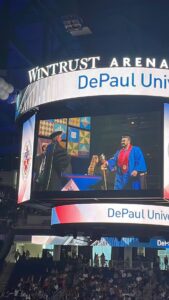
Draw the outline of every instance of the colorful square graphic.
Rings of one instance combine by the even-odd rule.
[[[67,119],[68,118],[57,119],[41,120],[39,123],[39,136],[44,139],[49,137],[53,132],[58,131],[62,131],[62,140],[61,144],[64,149],[67,149],[67,151],[71,156],[82,157],[87,157],[89,156],[90,148],[90,137],[91,121],[91,117],[79,117],[75,118],[71,118]],[[39,144],[38,153],[40,150],[40,146]],[[67,126],[70,125],[72,126]]]
[[[54,126],[54,131],[62,131],[62,139],[64,139],[65,141],[66,137],[67,129],[67,125],[63,124],[55,123]]]
[[[80,144],[90,144],[90,132],[82,130],[80,130],[80,139],[79,140]]]
[[[91,117],[81,117],[80,120],[80,128],[81,128],[85,129],[90,130],[91,126]]]
[[[68,154],[70,154],[72,156],[78,156],[78,145],[79,147],[78,143],[68,142],[68,147],[67,148]]]
[[[89,156],[90,146],[89,144],[79,144],[79,156],[83,156],[88,157]]]
[[[69,118],[69,125],[77,127],[80,127],[80,118]]]
[[[65,124],[66,126],[67,122],[67,118],[62,118],[64,119],[54,119],[54,123],[57,124]]]
[[[68,129],[68,142],[78,143],[79,141],[79,129],[70,127]]]
[[[39,124],[39,135],[47,137],[54,131],[54,120],[41,120]]]

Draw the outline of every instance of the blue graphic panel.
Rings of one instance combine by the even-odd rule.
[[[81,117],[80,120],[80,128],[81,128],[85,129],[90,130],[91,126],[91,117]]]
[[[74,128],[70,128],[69,126],[68,131],[68,142],[78,143],[79,141],[79,129]]]
[[[62,139],[64,139],[65,141],[66,137],[67,129],[67,125],[63,124],[54,124],[54,131],[62,131]]]

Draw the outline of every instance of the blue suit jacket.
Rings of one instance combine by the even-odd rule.
[[[133,182],[131,188],[134,189],[141,189],[138,187],[140,186],[136,184],[136,179],[138,182],[138,178],[135,178],[131,176],[132,171],[136,170],[138,172],[145,172],[148,170],[147,169],[144,157],[142,152],[140,148],[136,146],[132,146],[132,148],[129,155],[128,167],[128,171],[125,173],[122,172],[121,168],[117,165],[119,153],[120,153],[120,150],[117,151],[113,157],[108,160],[108,166],[111,171],[115,170],[116,172],[115,182],[114,187],[115,190],[121,190],[125,188],[125,187],[129,182],[131,178]],[[116,166],[116,171],[115,169]],[[135,184],[134,182],[135,180]]]

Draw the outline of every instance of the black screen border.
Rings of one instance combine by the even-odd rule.
[[[160,125],[161,133],[160,142],[161,146],[160,151],[160,162],[161,168],[160,175],[160,189],[146,190],[134,191],[130,190],[116,191],[118,190],[101,191],[103,190],[85,191],[76,191],[72,192],[54,191],[56,192],[45,191],[41,192],[33,191],[33,170],[32,172],[31,199],[33,201],[40,201],[44,202],[45,201],[55,203],[69,202],[76,203],[86,201],[105,201],[105,199],[114,203],[119,199],[126,202],[132,201],[132,203],[137,202],[137,200],[142,199],[146,201],[146,199],[154,200],[163,199],[163,173],[164,165],[163,167],[164,139],[164,103],[166,103],[165,99],[158,101],[155,97],[141,96],[111,96],[113,100],[111,104],[108,105],[108,109],[106,109],[106,104],[110,102],[106,97],[99,97],[99,109],[93,110],[93,105],[89,107],[88,116],[104,116],[112,114],[126,113],[139,113],[144,112],[159,111],[160,115]],[[86,116],[86,112],[82,110],[77,109],[76,104],[74,110],[67,109],[64,111],[58,106],[58,102],[54,104],[47,104],[42,106],[41,110],[37,111],[36,116],[35,133],[34,148],[33,169],[34,169],[35,158],[38,141],[38,134],[39,124],[40,120],[45,120],[49,119],[56,118],[56,111],[58,112],[58,118],[70,118],[81,117]],[[122,103],[125,103],[124,107],[125,107],[124,111],[120,112]],[[98,97],[95,98],[95,104],[98,100]],[[105,109],[100,111],[100,107]],[[109,108],[113,109],[113,113]],[[43,109],[46,107],[48,109]],[[87,98],[87,100],[91,100]],[[55,106],[55,110],[53,109]]]

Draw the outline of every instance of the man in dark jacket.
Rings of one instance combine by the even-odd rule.
[[[70,156],[68,155],[66,150],[61,146],[62,136],[62,131],[56,131],[51,134],[50,137],[53,141],[47,146],[46,153],[46,159],[44,171],[44,190],[51,191],[61,190],[63,185],[62,180],[63,182],[63,178],[62,175],[65,174],[70,174],[72,173],[71,160]]]
[[[46,157],[46,153],[47,143],[43,143],[42,145],[41,152],[40,154],[36,155],[35,161],[34,172],[34,189],[38,191],[41,191],[43,188],[43,182],[44,170]]]

